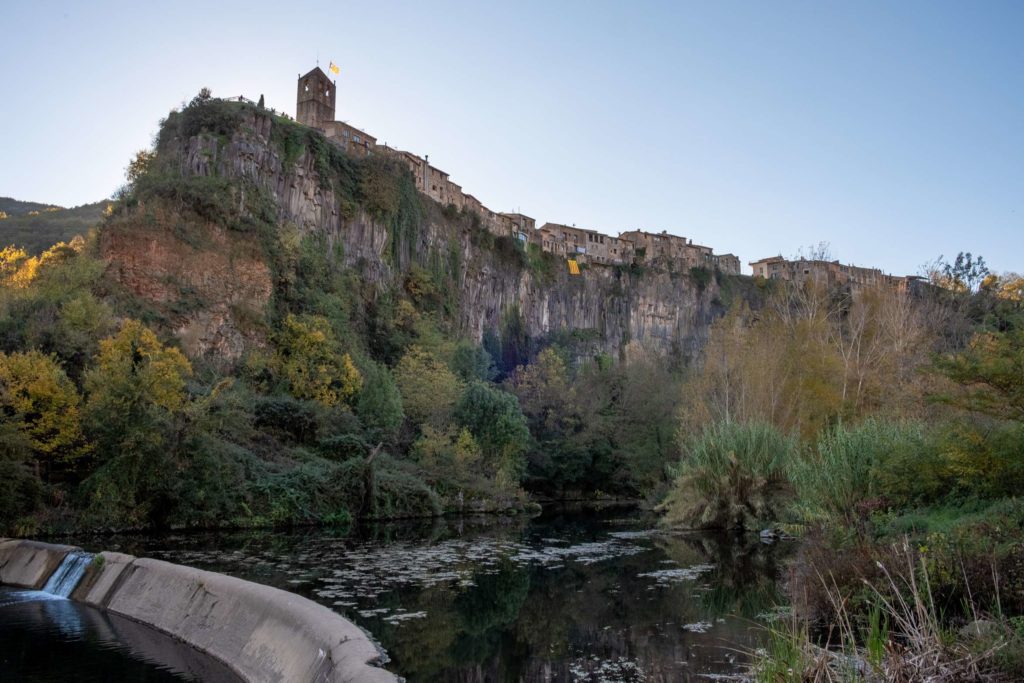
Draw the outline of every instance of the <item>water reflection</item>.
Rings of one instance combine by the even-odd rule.
[[[603,512],[555,511],[533,520],[488,517],[372,526],[347,535],[312,531],[185,535],[117,539],[118,549],[223,572],[295,591],[333,608],[373,633],[391,657],[389,668],[414,681],[673,681],[736,677],[761,636],[756,621],[779,601],[779,563],[789,547],[763,545],[757,538],[702,534],[668,535],[655,531],[652,519],[640,513],[612,510]]]

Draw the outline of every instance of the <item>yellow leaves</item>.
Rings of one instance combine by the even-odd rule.
[[[363,379],[348,353],[341,353],[337,341],[328,321],[320,316],[297,316],[289,314],[283,323],[277,342],[277,351],[271,363],[276,374],[287,381],[290,393],[297,398],[313,400],[331,406],[349,402],[362,389]]]
[[[456,402],[461,394],[464,386],[457,376],[437,357],[418,345],[413,345],[399,362],[395,369],[395,379],[402,395],[403,406],[407,415],[415,424],[430,424],[441,428],[449,421]]]
[[[154,333],[139,321],[128,319],[117,334],[101,341],[95,365],[86,376],[85,384],[90,397],[90,404],[121,404],[127,409],[142,403],[152,404],[173,412],[183,407],[185,400],[185,381],[192,373],[191,364],[177,348],[163,346]]]
[[[61,263],[83,250],[85,244],[81,237],[76,237],[69,243],[60,242],[38,256],[29,256],[25,250],[11,245],[0,250],[0,285],[23,289],[35,281],[45,267]]]
[[[421,436],[413,445],[411,453],[418,463],[431,474],[434,479],[449,484],[464,482],[474,474],[482,459],[481,448],[468,429],[455,430],[452,426],[441,430],[425,424]]]
[[[38,454],[68,460],[85,453],[79,407],[80,400],[74,385],[54,358],[37,351],[23,353],[0,354],[0,405],[2,412],[13,415],[19,430],[28,438],[30,447]]]
[[[0,250],[0,284],[7,285],[12,284],[15,276],[30,257],[25,250],[14,246],[8,246]]]

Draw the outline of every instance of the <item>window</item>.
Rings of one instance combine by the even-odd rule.
[[[353,138],[356,143],[362,142],[359,136],[358,135],[354,135]]]

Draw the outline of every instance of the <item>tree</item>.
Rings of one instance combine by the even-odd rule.
[[[277,374],[287,382],[289,392],[296,398],[314,400],[329,407],[349,402],[362,389],[363,379],[348,353],[342,353],[329,322],[325,317],[312,315],[296,316],[290,313],[284,321],[275,341],[276,353],[272,364]]]
[[[138,320],[128,319],[117,334],[100,342],[100,350],[93,368],[87,372],[84,380],[90,412],[100,411],[111,416],[119,415],[130,416],[143,406],[155,406],[171,412],[181,409],[185,402],[185,382],[192,372],[191,364],[177,348],[163,346],[153,332]]]
[[[453,409],[463,390],[464,384],[441,360],[418,345],[413,345],[401,359],[395,369],[395,379],[401,392],[402,400],[406,415],[417,425],[427,424],[437,428],[443,428],[449,423]]]
[[[156,157],[155,151],[147,150],[139,150],[126,168],[125,173],[127,182],[130,187],[135,185],[138,179],[146,175],[151,168]]]
[[[524,455],[530,444],[530,434],[524,417],[515,396],[478,381],[471,383],[459,400],[454,414],[459,423],[468,428],[481,447],[485,463],[496,476],[499,487],[507,490],[518,485],[525,471],[526,464]]]
[[[980,291],[986,292],[1004,300],[1019,303],[1024,301],[1024,276],[1010,272],[999,275],[991,273],[984,278],[979,287]]]
[[[54,358],[37,351],[29,351],[24,353],[0,354],[0,412],[3,420],[14,424],[27,440],[27,445],[34,455],[37,469],[41,463],[48,468],[55,461],[71,462],[87,451],[81,425],[80,398],[74,385]]]
[[[404,416],[401,393],[391,372],[388,367],[369,361],[363,369],[364,382],[356,403],[356,412],[365,425],[376,433],[375,438],[392,439],[404,420]]]
[[[959,252],[952,264],[948,262],[941,255],[934,263],[927,266],[927,275],[932,283],[954,292],[963,293],[975,292],[989,274],[989,270],[982,256],[974,257],[971,252]]]
[[[479,380],[486,381],[492,381],[497,375],[497,369],[490,353],[482,347],[463,340],[456,347],[452,355],[451,368],[462,380],[467,381]]]
[[[939,396],[940,400],[965,409],[1004,419],[1024,421],[1024,328],[1001,333],[989,332],[977,334],[963,352],[947,355],[936,360],[937,370],[962,387],[962,391]]]
[[[468,429],[450,427],[444,430],[438,430],[426,424],[419,439],[413,444],[411,452],[414,459],[428,472],[428,476],[438,488],[450,488],[465,485],[476,473],[481,457],[480,447]]]
[[[87,394],[84,417],[87,433],[95,442],[99,466],[81,485],[89,515],[104,524],[129,525],[160,523],[162,515],[174,505],[174,491],[183,467],[183,459],[195,455],[184,445],[189,437],[186,410],[189,406],[184,384],[192,372],[191,364],[178,349],[161,344],[154,333],[139,321],[128,319],[117,334],[102,341],[94,365],[85,374],[83,383]]]
[[[518,398],[522,411],[528,420],[533,434],[539,439],[545,439],[573,432],[578,424],[575,390],[571,384],[565,362],[554,349],[548,348],[539,354],[534,363],[517,367],[509,381],[512,391]]]

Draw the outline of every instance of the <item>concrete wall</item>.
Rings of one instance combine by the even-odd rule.
[[[361,629],[328,608],[289,592],[223,575],[150,559],[142,559],[118,553],[102,552],[88,569],[71,598],[143,623],[170,634],[223,662],[246,681],[338,683],[360,681],[373,683],[398,681],[397,677],[376,665],[381,653]],[[19,586],[40,587],[72,547],[48,545],[29,541],[0,541],[0,582]]]
[[[73,546],[46,544],[32,541],[0,539],[0,583],[25,588],[40,589],[69,551],[79,549]]]

